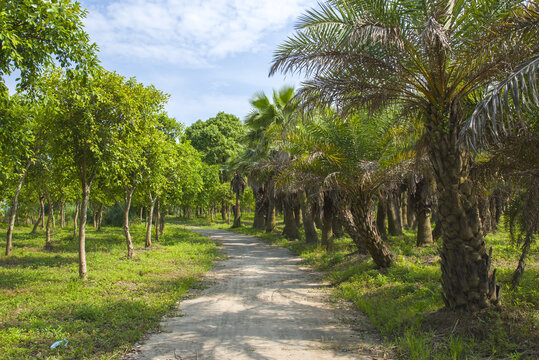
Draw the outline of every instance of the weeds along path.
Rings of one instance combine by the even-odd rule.
[[[325,300],[326,294],[323,290],[323,285],[315,274],[297,265],[301,259],[292,255],[289,250],[265,244],[255,237],[230,232],[223,230],[195,229],[196,232],[210,237],[220,244],[228,259],[219,262],[208,276],[208,287],[193,297],[180,303],[180,316],[162,320],[162,333],[154,334],[141,346],[129,355],[128,359],[200,359],[303,359],[377,359],[371,350],[375,343],[372,328],[365,319],[354,313],[353,318],[343,319],[345,312],[332,308]]]

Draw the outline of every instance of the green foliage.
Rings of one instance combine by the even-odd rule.
[[[43,235],[28,235],[29,229],[24,227],[17,230],[14,239],[14,256],[0,258],[0,359],[10,360],[35,358],[86,359],[110,358],[121,355],[148,332],[156,330],[163,315],[175,309],[177,301],[185,295],[189,288],[196,286],[198,277],[210,268],[215,254],[215,245],[208,239],[184,230],[172,223],[153,251],[140,251],[132,261],[125,258],[123,234],[121,228],[105,228],[101,234],[89,229],[88,238],[88,259],[92,266],[89,281],[82,283],[77,277],[77,243],[71,239],[70,233],[57,232],[53,243],[54,251],[43,252]],[[133,226],[133,234],[136,247],[144,247],[144,226]],[[68,346],[53,350],[49,348],[51,344],[64,338],[70,341]]]
[[[82,19],[86,16],[86,11],[82,9],[80,3],[69,0],[43,1],[38,0],[8,0],[0,3],[0,64],[0,70],[1,88],[3,84],[3,77],[10,74],[16,69],[20,70],[22,80],[21,85],[27,85],[32,76],[36,75],[42,66],[51,65],[56,62],[65,67],[75,64],[77,68],[91,69],[97,65],[97,60],[95,56],[96,46],[89,43],[89,36],[84,32]]]
[[[235,116],[220,111],[216,116],[205,121],[199,120],[186,129],[186,137],[190,140],[193,147],[199,151],[202,155],[203,161],[210,165],[223,164],[229,159],[236,155],[241,149],[240,139],[244,135],[245,130],[240,120]]]

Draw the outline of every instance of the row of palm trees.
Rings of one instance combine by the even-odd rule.
[[[299,19],[296,33],[277,49],[271,72],[300,73],[306,77],[297,93],[288,87],[273,93],[273,103],[263,94],[256,94],[251,101],[254,110],[247,118],[247,150],[235,160],[236,168],[246,174],[256,200],[255,227],[271,231],[275,225],[275,203],[282,203],[285,220],[285,236],[298,237],[294,209],[302,208],[307,243],[318,241],[314,225],[317,220],[321,223],[323,246],[331,248],[331,229],[343,225],[359,250],[368,252],[379,267],[391,266],[392,256],[384,241],[383,212],[392,210],[390,195],[405,187],[417,215],[419,243],[431,240],[430,222],[431,208],[435,202],[437,231],[442,237],[441,260],[443,296],[446,306],[451,309],[475,310],[499,304],[500,291],[483,238],[485,234],[481,190],[503,173],[504,148],[527,141],[531,158],[537,159],[537,127],[539,47],[539,6],[535,1],[381,0],[330,0],[307,12]],[[516,178],[528,189],[536,185],[537,164],[531,161],[529,172],[506,176],[510,184],[516,184]],[[513,167],[530,161],[513,154]],[[531,224],[526,231],[531,239],[536,231]],[[537,192],[526,191],[529,200]],[[317,210],[323,215],[317,219]]]

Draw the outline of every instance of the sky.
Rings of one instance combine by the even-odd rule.
[[[221,111],[235,115],[242,119],[247,115],[250,109],[249,99],[257,92],[264,91],[269,97],[273,89],[278,89],[284,85],[299,86],[301,79],[296,76],[278,74],[267,77],[275,48],[294,32],[294,25],[298,17],[308,9],[316,6],[316,0],[86,0],[78,0],[89,11],[84,21],[87,32],[100,49],[99,58],[106,69],[113,70],[126,77],[133,77],[147,85],[151,84],[171,96],[165,110],[179,122],[188,126],[199,119],[206,120]]]

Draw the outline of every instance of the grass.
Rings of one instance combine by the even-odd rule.
[[[512,273],[518,261],[519,251],[511,245],[508,234],[500,224],[497,232],[486,237],[487,248],[493,247],[493,268],[497,268],[497,279],[502,287],[502,304],[500,308],[484,311],[473,315],[444,311],[441,295],[440,270],[438,251],[441,243],[419,248],[415,246],[415,232],[405,230],[404,236],[390,237],[388,243],[396,258],[394,265],[383,272],[376,268],[370,257],[353,254],[355,249],[350,239],[346,238],[335,239],[335,252],[327,253],[319,247],[307,246],[302,240],[289,241],[280,236],[279,232],[267,233],[250,228],[251,218],[247,217],[242,228],[230,229],[230,225],[220,220],[211,225],[206,219],[196,219],[198,226],[221,228],[261,237],[270,243],[287,247],[303,257],[305,263],[324,273],[326,278],[333,284],[332,295],[333,301],[350,301],[369,318],[379,331],[386,344],[398,358],[407,359],[539,359],[539,254],[536,246],[532,249],[519,289],[511,290],[509,285]]]
[[[71,235],[71,229],[62,231],[57,228],[54,235],[53,250],[43,251],[45,241],[43,232],[33,235],[28,234],[31,229],[26,227],[16,228],[14,236],[14,251],[12,256],[0,256],[0,359],[118,359],[147,333],[158,329],[160,319],[175,309],[178,301],[192,288],[198,286],[201,274],[210,269],[216,253],[216,246],[208,239],[188,231],[173,221],[166,226],[166,233],[149,251],[144,249],[144,225],[132,225],[135,250],[135,257],[130,260],[126,258],[125,242],[122,229],[109,227],[98,233],[92,227],[87,228],[87,256],[89,279],[85,282],[78,280],[78,243]],[[53,343],[63,339],[70,341],[67,345],[49,349]]]

